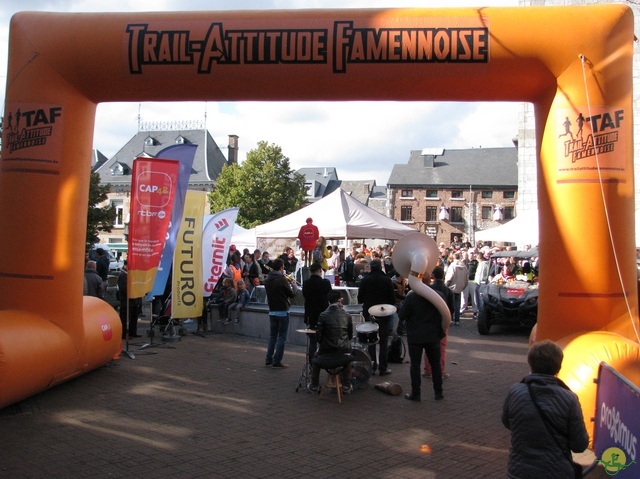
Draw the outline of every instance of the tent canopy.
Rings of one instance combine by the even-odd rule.
[[[539,241],[538,214],[538,210],[528,210],[521,212],[513,219],[497,227],[476,232],[475,237],[475,241],[490,241],[511,242],[520,245],[528,244],[534,246],[538,245]]]
[[[231,241],[232,245],[233,243],[239,251],[243,251],[246,248],[253,252],[257,248],[257,244],[255,232],[255,228],[246,229],[239,225],[235,223]]]
[[[338,188],[337,190],[316,202],[297,211],[274,221],[257,226],[255,230],[257,238],[297,238],[301,226],[305,224],[307,218],[312,218],[314,225],[318,227],[320,235],[328,239],[345,239],[352,238],[397,240],[407,234],[416,232],[416,230],[383,215],[365,205]]]

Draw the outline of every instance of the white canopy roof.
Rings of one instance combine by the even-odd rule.
[[[475,237],[475,241],[488,241],[511,242],[520,245],[527,245],[536,246],[539,242],[539,229],[538,210],[527,210],[521,212],[513,219],[497,227],[476,232]]]
[[[417,231],[383,215],[356,200],[339,187],[336,191],[302,209],[283,217],[255,228],[256,238],[297,238],[301,226],[306,225],[306,218],[312,218],[314,225],[318,227],[320,235],[328,239],[383,239],[396,240],[409,233]]]
[[[231,239],[231,243],[234,244],[239,251],[243,251],[247,247],[252,253],[257,247],[257,242],[255,234],[255,228],[246,229],[236,223],[234,226],[233,234]]]

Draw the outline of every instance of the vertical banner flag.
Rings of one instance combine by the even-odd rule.
[[[226,267],[226,261],[233,232],[239,209],[236,207],[227,209],[212,216],[204,228],[202,243],[202,268],[204,280],[204,297],[209,297]]]
[[[198,146],[194,144],[181,144],[169,146],[157,153],[156,158],[163,159],[175,160],[179,161],[179,171],[174,202],[170,224],[160,262],[153,287],[150,294],[152,296],[161,296],[164,294],[172,264],[175,242],[183,213],[185,197],[196,151]]]
[[[201,316],[203,311],[202,278],[201,260],[202,254],[202,236],[204,209],[207,193],[196,191],[188,191],[186,196],[183,214],[178,233],[174,254],[172,282],[172,318],[195,318]]]
[[[137,158],[133,164],[130,218],[128,244],[128,297],[133,299],[142,297],[151,290],[163,249],[172,210],[178,176],[179,165],[177,161],[142,158]]]

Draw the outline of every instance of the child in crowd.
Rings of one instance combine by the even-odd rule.
[[[228,313],[229,306],[233,304],[236,300],[237,295],[236,290],[234,286],[234,280],[231,278],[226,278],[223,282],[223,287],[221,296],[223,301],[218,305],[219,313],[219,320],[225,320],[225,324],[229,324]]]
[[[241,311],[244,307],[250,300],[250,295],[243,280],[238,280],[237,285],[237,296],[235,302],[228,307],[228,315],[229,319],[224,323],[227,324],[231,321],[232,313],[235,312],[236,316],[234,320],[234,324],[239,324],[240,314]]]

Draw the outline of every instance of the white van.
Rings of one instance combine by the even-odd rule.
[[[118,260],[110,249],[108,244],[100,244],[98,243],[93,245],[92,249],[89,252],[89,259],[96,261],[97,257],[96,249],[101,248],[103,249],[105,253],[109,258],[109,268],[110,272],[119,272],[123,266],[123,262]]]

